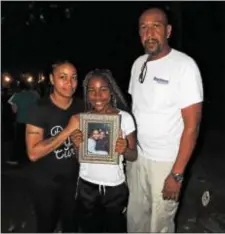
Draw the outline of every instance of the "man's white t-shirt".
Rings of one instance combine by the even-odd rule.
[[[132,110],[136,120],[138,137],[138,151],[139,155],[157,161],[174,161],[176,158],[179,150],[180,140],[184,127],[183,121],[181,113],[181,109],[203,101],[203,91],[201,75],[198,67],[194,60],[186,54],[173,49],[164,57],[157,60],[149,61],[147,64],[147,72],[143,85],[139,81],[139,75],[141,72],[141,67],[149,55],[140,56],[134,63],[132,67],[129,88],[129,92],[132,96]]]
[[[79,176],[83,179],[89,182],[96,184],[108,186],[115,186],[119,185],[125,181],[125,176],[123,166],[123,155],[120,155],[119,163],[118,165],[104,164],[80,163],[80,171]],[[135,126],[133,118],[129,113],[124,111],[120,110],[119,114],[121,115],[121,128],[123,136],[124,137],[135,131]]]

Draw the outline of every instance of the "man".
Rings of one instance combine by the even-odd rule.
[[[141,16],[139,20],[139,32],[142,44],[146,53],[135,61],[132,67],[129,88],[129,92],[132,97],[132,110],[137,122],[138,142],[138,158],[137,162],[129,164],[127,169],[130,194],[128,209],[128,232],[175,232],[174,219],[178,205],[178,200],[186,166],[190,158],[194,148],[198,134],[203,98],[203,92],[201,76],[198,67],[193,59],[187,55],[174,49],[169,47],[168,40],[172,31],[172,27],[168,22],[168,18],[163,10],[157,8],[153,8],[145,11]]]
[[[96,149],[97,150],[102,150],[108,152],[109,152],[109,146],[108,137],[106,137],[105,131],[101,130],[99,133],[99,139],[97,140]]]
[[[37,103],[40,98],[39,94],[34,90],[32,85],[21,80],[20,85],[21,91],[12,95],[12,96],[8,101],[9,104],[11,104],[12,111],[16,114],[16,119],[15,140],[15,147],[14,158],[18,157],[17,158],[18,162],[21,164],[27,163],[28,162],[28,158],[26,154],[25,137],[25,124],[27,120],[28,116],[28,110],[31,105]]]

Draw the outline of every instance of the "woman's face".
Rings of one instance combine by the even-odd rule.
[[[92,133],[92,137],[94,140],[98,140],[99,138],[99,131],[98,130],[94,130]]]
[[[53,76],[51,77],[51,81],[54,87],[54,92],[64,97],[71,98],[74,93],[76,90],[78,82],[77,81],[77,71],[75,67],[71,64],[63,64],[56,67],[56,68],[53,73]]]
[[[111,108],[111,92],[108,84],[104,78],[100,77],[92,77],[89,81],[87,89],[88,91],[88,100],[92,106],[96,111],[97,112],[102,113],[106,113],[106,111],[110,106]]]

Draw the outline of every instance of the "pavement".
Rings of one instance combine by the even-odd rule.
[[[219,130],[211,130],[203,133],[197,147],[194,155],[188,169],[182,194],[180,207],[176,218],[177,232],[186,233],[192,232],[196,233],[203,232],[207,233],[220,232],[225,232],[225,204],[224,200],[225,194],[225,188],[224,184],[225,176],[225,169],[224,132]],[[35,215],[26,188],[25,168],[12,165],[2,164],[1,179],[1,233],[8,233],[12,232],[21,233],[35,233]],[[202,200],[203,191],[209,191],[205,199],[207,204],[203,207]]]

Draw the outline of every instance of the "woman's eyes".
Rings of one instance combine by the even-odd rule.
[[[63,75],[62,76],[61,74],[60,79],[66,80],[67,78],[67,76]],[[76,81],[77,80],[77,76],[75,75],[71,77],[73,78],[72,79]]]

